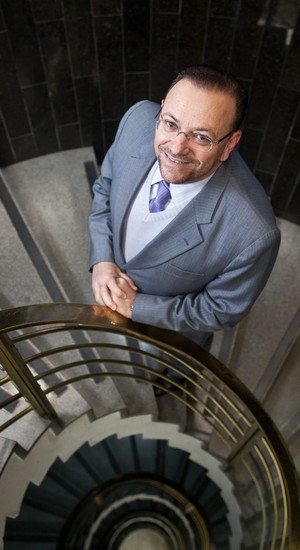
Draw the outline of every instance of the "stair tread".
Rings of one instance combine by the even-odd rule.
[[[3,309],[15,307],[19,307],[23,305],[29,305],[33,303],[44,303],[50,300],[49,294],[41,280],[26,250],[20,240],[16,230],[3,205],[0,200],[1,237],[0,242],[1,268],[0,275],[0,286],[1,290],[0,297],[0,308]],[[12,274],[12,265],[13,266],[13,277]]]
[[[87,226],[87,220],[91,207],[92,198],[87,180],[84,164],[87,160],[96,161],[92,147],[85,147],[42,156],[5,167],[2,171],[16,202],[21,210],[24,218],[33,233],[40,248],[58,277],[70,301],[84,303],[93,303],[90,277],[88,269],[89,240]],[[62,239],[62,226],[64,235]]]
[[[16,442],[4,437],[0,436],[0,472],[1,472],[7,460],[10,456],[13,450],[16,445]]]
[[[44,431],[47,429],[51,422],[50,420],[41,417],[34,411],[29,411],[26,415],[19,419],[13,424],[1,432],[1,437],[4,438],[15,441],[17,443],[24,449],[28,451]]]

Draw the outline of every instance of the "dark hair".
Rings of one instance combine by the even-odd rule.
[[[179,72],[171,84],[167,93],[174,87],[176,83],[183,79],[187,79],[189,80],[198,86],[205,89],[224,92],[230,94],[236,100],[236,115],[233,124],[233,129],[237,130],[241,125],[245,116],[248,102],[248,96],[247,91],[235,77],[221,68],[207,65],[194,65],[196,66],[191,66]]]

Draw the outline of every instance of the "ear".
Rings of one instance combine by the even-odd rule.
[[[156,116],[156,117],[160,116],[164,103],[164,99],[162,100],[161,101],[160,108]]]
[[[223,162],[228,159],[229,156],[232,151],[240,140],[242,135],[242,130],[237,130],[239,131],[235,131],[227,142],[223,152],[220,158],[221,161]]]

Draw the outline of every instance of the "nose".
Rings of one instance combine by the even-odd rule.
[[[173,154],[181,152],[184,150],[189,148],[189,139],[186,133],[181,131],[172,139],[172,152]]]
[[[178,132],[176,137],[177,137],[182,134],[184,135],[188,142],[190,138],[189,138],[188,134],[182,131],[180,131]]]

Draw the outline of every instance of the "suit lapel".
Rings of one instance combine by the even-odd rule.
[[[123,219],[137,192],[155,161],[155,157],[151,157],[143,158],[131,157],[126,166],[120,175],[120,183],[118,186],[118,200],[116,204],[118,209],[117,212],[119,216],[119,221],[123,223]]]
[[[152,154],[138,157],[131,156],[124,165],[117,177],[119,183],[116,189],[117,198],[114,202],[114,219],[115,217],[114,235],[117,243],[119,243],[119,252],[121,257],[123,257],[123,253],[121,249],[123,224],[130,206],[138,190],[142,184],[155,161],[154,151],[152,147]]]
[[[192,222],[190,214],[186,215],[183,210],[173,221],[168,224],[166,228],[157,235],[142,251],[129,261],[126,265],[128,269],[137,267],[142,268],[153,267],[163,263],[175,257],[201,243],[203,239],[200,228],[197,224]],[[180,226],[180,232],[177,231]]]
[[[208,224],[213,223],[215,212],[221,202],[223,193],[228,181],[227,168],[222,165],[204,188],[176,217],[173,221],[168,224],[164,230],[159,233],[145,248],[125,265],[126,268],[145,268],[161,264],[201,244],[204,240],[201,226]]]

